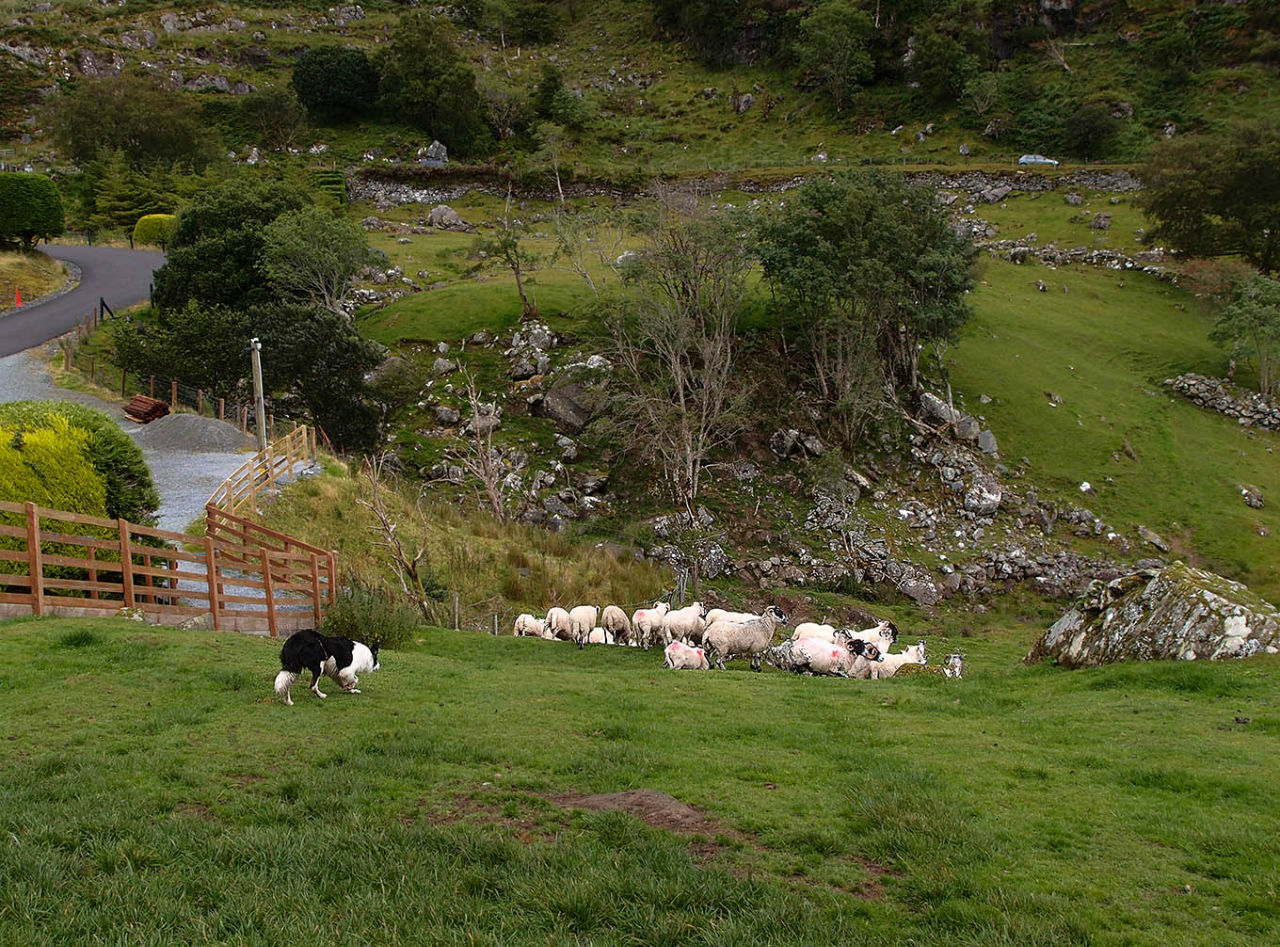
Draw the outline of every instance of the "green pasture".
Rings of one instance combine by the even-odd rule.
[[[1136,548],[1138,523],[1157,530],[1181,553],[1248,584],[1267,599],[1280,595],[1280,555],[1275,546],[1280,520],[1272,508],[1250,509],[1240,500],[1240,485],[1257,486],[1267,495],[1280,491],[1280,467],[1276,461],[1277,437],[1193,406],[1161,383],[1187,370],[1220,376],[1226,373],[1226,355],[1206,338],[1211,323],[1188,294],[1149,275],[1092,268],[1050,268],[991,262],[985,267],[973,297],[974,315],[949,357],[956,394],[967,410],[982,416],[998,436],[1003,463],[1024,469],[1024,483],[1094,511]],[[1087,480],[1095,493],[1081,493],[1078,486]],[[1036,280],[1045,281],[1048,292],[1037,292]],[[981,393],[994,400],[980,405]]]
[[[972,638],[931,641],[936,656],[959,643],[967,655],[964,681],[926,674],[874,683],[751,673],[737,661],[727,673],[665,672],[658,653],[431,630],[406,651],[384,653],[382,671],[361,678],[363,694],[318,700],[299,684],[292,709],[271,696],[279,642],[236,635],[151,628],[116,620],[14,620],[0,625],[6,659],[0,670],[0,941],[7,943],[311,943],[890,944],[1260,944],[1280,937],[1280,812],[1274,798],[1280,735],[1275,656],[1222,665],[1157,663],[1072,673],[1018,661],[1039,628],[1020,623],[980,628]],[[624,812],[579,812],[556,801],[562,793],[611,793],[641,787],[669,794],[711,820],[689,836],[653,827]]]

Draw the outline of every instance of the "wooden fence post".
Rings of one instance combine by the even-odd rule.
[[[178,384],[177,380],[171,380],[171,411],[177,412],[176,411],[178,404]]]
[[[24,504],[27,520],[27,537],[29,574],[31,582],[31,597],[33,613],[36,617],[44,614],[43,563],[40,541],[40,531],[39,518],[36,505],[29,501]]]
[[[206,533],[204,540],[206,559],[208,593],[214,631],[220,630],[220,611],[221,605],[218,582],[218,570],[216,562],[216,549],[212,537]]]
[[[203,413],[203,393],[202,389],[197,389],[197,414],[200,415]]]
[[[90,355],[90,379],[92,383],[96,383],[96,355]]]
[[[453,594],[453,630],[459,630],[459,593],[456,589]]]
[[[311,578],[314,618],[317,629],[321,626],[323,614],[320,581],[319,556],[315,553],[311,553]]]
[[[122,581],[125,608],[135,607],[135,600],[132,567],[132,554],[128,521],[119,517],[117,524],[121,555]]]
[[[269,631],[270,637],[274,638],[278,637],[278,632],[276,621],[273,584],[268,549],[262,548],[262,557],[264,584]]]
[[[225,398],[219,398],[218,405],[218,420],[223,421],[225,420]]]
[[[151,374],[150,378],[149,391],[149,398],[150,396],[153,400],[155,396],[155,376]]]

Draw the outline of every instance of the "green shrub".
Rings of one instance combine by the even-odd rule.
[[[321,630],[327,635],[344,637],[387,648],[397,648],[412,641],[421,625],[420,613],[408,603],[402,593],[383,584],[370,582],[352,574],[340,590],[334,603],[326,609]]]
[[[361,49],[339,46],[320,46],[308,50],[299,57],[292,76],[292,85],[298,99],[312,116],[325,122],[341,122],[356,116],[373,105],[378,89],[378,77],[366,54]]]
[[[148,214],[139,218],[134,228],[133,239],[135,244],[158,246],[163,250],[169,245],[176,230],[177,220],[176,214]]]
[[[2,173],[0,177],[0,244],[17,239],[28,249],[33,248],[37,241],[62,234],[64,230],[64,211],[58,190],[53,181],[43,175],[31,173]]]
[[[9,444],[14,434],[21,433],[25,441],[41,430],[69,425],[72,432],[83,432],[91,478],[106,489],[102,509],[93,511],[36,499],[32,496],[12,496],[7,490],[1,498],[25,501],[29,499],[50,507],[122,518],[145,525],[151,522],[160,500],[141,450],[108,416],[89,407],[69,402],[41,401],[25,401],[0,404],[0,425],[11,430],[4,443]],[[4,482],[0,479],[0,490],[4,490]]]
[[[107,516],[105,483],[88,458],[90,434],[86,429],[74,427],[66,417],[51,416],[41,426],[29,427],[0,421],[0,498],[12,502],[32,502],[43,507],[97,516]]]

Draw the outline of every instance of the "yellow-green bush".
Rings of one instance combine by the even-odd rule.
[[[103,517],[107,516],[105,483],[88,458],[89,431],[74,426],[64,417],[53,415],[48,418],[45,427],[27,430],[8,425],[0,425],[0,499],[15,502],[30,501],[45,507]]]
[[[172,240],[177,224],[177,216],[170,214],[149,214],[140,217],[135,225],[133,235],[133,242],[137,245],[151,245],[166,249]]]

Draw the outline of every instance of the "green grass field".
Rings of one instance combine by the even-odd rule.
[[[364,694],[318,700],[299,685],[292,709],[272,697],[278,641],[146,627],[121,621],[17,620],[0,625],[6,659],[0,669],[0,943],[365,943],[1262,944],[1280,937],[1280,812],[1274,797],[1280,734],[1276,657],[1219,665],[1157,663],[1072,673],[1018,661],[1038,629],[1028,623],[983,628],[972,638],[933,641],[936,655],[959,643],[967,655],[965,681],[926,675],[875,683],[749,673],[740,663],[724,674],[663,671],[659,654],[430,630],[409,650],[383,654],[383,671],[362,678]],[[562,793],[608,793],[644,787],[672,795],[709,819],[691,836],[651,826],[628,813],[579,811],[556,803]]]

